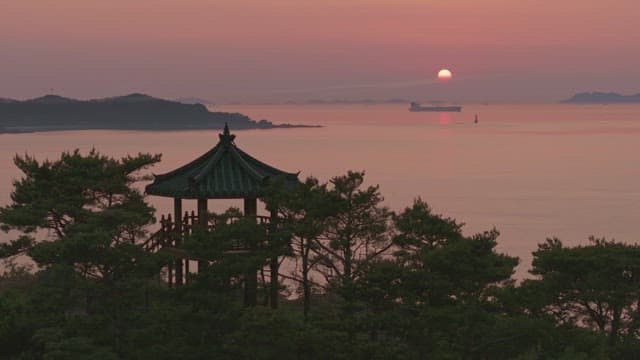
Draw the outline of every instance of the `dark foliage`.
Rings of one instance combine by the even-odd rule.
[[[11,359],[552,359],[635,359],[640,353],[638,314],[640,253],[638,247],[594,238],[591,246],[566,247],[557,239],[546,241],[534,254],[533,273],[537,278],[518,284],[511,277],[519,259],[495,252],[499,232],[494,229],[468,236],[458,221],[437,214],[421,199],[397,214],[384,207],[378,186],[364,186],[364,173],[350,172],[323,184],[313,178],[283,192],[274,187],[266,192],[267,209],[280,219],[270,224],[259,224],[234,209],[214,216],[216,230],[196,229],[177,249],[206,264],[182,286],[170,289],[159,275],[174,260],[168,255],[146,252],[140,244],[155,213],[134,185],[144,177],[138,172],[158,161],[160,156],[142,155],[116,160],[93,151],[86,156],[76,152],[63,154],[59,160],[41,163],[28,156],[15,158],[25,177],[15,182],[12,203],[0,209],[0,223],[4,230],[20,233],[14,242],[0,246],[0,256],[8,260],[27,255],[38,265],[32,272],[12,262],[0,279],[0,357]],[[294,265],[281,267],[279,308],[244,306],[243,287],[248,270],[255,269],[263,275],[274,257]],[[239,243],[251,252],[233,252]],[[260,282],[261,293],[270,285],[264,280]],[[267,304],[268,293],[264,294],[258,304]]]

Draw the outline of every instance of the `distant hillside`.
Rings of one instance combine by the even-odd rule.
[[[187,104],[198,104],[209,105],[213,105],[213,102],[210,100],[194,97],[181,97],[183,98],[179,98],[175,99],[175,101],[180,103]]]
[[[126,130],[177,130],[200,129],[222,129],[227,122],[232,129],[245,129],[287,127],[299,127],[294,125],[284,124],[275,124],[266,120],[255,121],[240,113],[210,112],[203,104],[188,104],[156,98],[142,94],[131,94],[125,96],[83,101],[54,95],[50,95],[23,101],[0,99],[0,133],[69,130],[103,129]]]
[[[582,93],[578,93],[569,99],[562,101],[565,103],[588,104],[597,104],[620,103],[640,103],[640,93],[633,95],[623,95],[613,92],[584,92]]]

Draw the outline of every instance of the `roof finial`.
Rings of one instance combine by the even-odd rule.
[[[235,135],[231,135],[230,132],[229,128],[227,123],[225,123],[225,126],[222,134],[219,134],[220,140],[222,142],[229,142],[227,143],[233,142],[234,138],[235,140]]]

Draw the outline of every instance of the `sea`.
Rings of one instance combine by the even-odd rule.
[[[461,113],[408,112],[405,104],[356,105],[292,105],[221,105],[212,109],[219,111],[240,112],[257,120],[266,119],[279,123],[318,125],[323,127],[232,131],[236,136],[236,145],[255,157],[282,170],[300,173],[300,179],[310,176],[327,181],[350,170],[364,171],[367,185],[379,185],[386,206],[399,212],[418,198],[425,200],[435,212],[465,223],[464,232],[469,235],[494,228],[500,230],[497,251],[521,258],[515,277],[528,277],[533,252],[546,238],[557,237],[568,245],[587,244],[589,236],[604,237],[627,243],[636,243],[640,238],[640,105],[494,104],[464,105]],[[105,154],[117,157],[141,152],[162,153],[162,161],[149,171],[161,175],[196,158],[217,144],[219,131],[96,131],[92,130],[15,134],[0,134],[0,205],[9,205],[12,181],[21,177],[12,160],[16,154],[29,154],[40,160],[58,158],[63,151],[96,149]],[[158,208],[158,215],[171,211],[172,199],[151,196],[149,200]],[[242,207],[241,201],[225,200],[209,200],[209,209],[222,211],[231,206]],[[185,210],[195,209],[195,201],[185,201]],[[0,234],[0,241],[9,240],[10,234]]]

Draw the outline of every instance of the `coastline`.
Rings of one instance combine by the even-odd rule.
[[[221,130],[224,128],[219,126],[205,127],[164,127],[160,128],[156,127],[109,127],[65,126],[45,127],[47,126],[29,127],[0,127],[0,135],[7,134],[25,134],[59,132],[74,131],[129,131],[152,132],[175,132],[199,130]],[[255,130],[287,129],[306,128],[321,128],[325,126],[321,125],[305,125],[283,124],[276,124],[268,126],[242,127],[234,128],[234,131]]]

